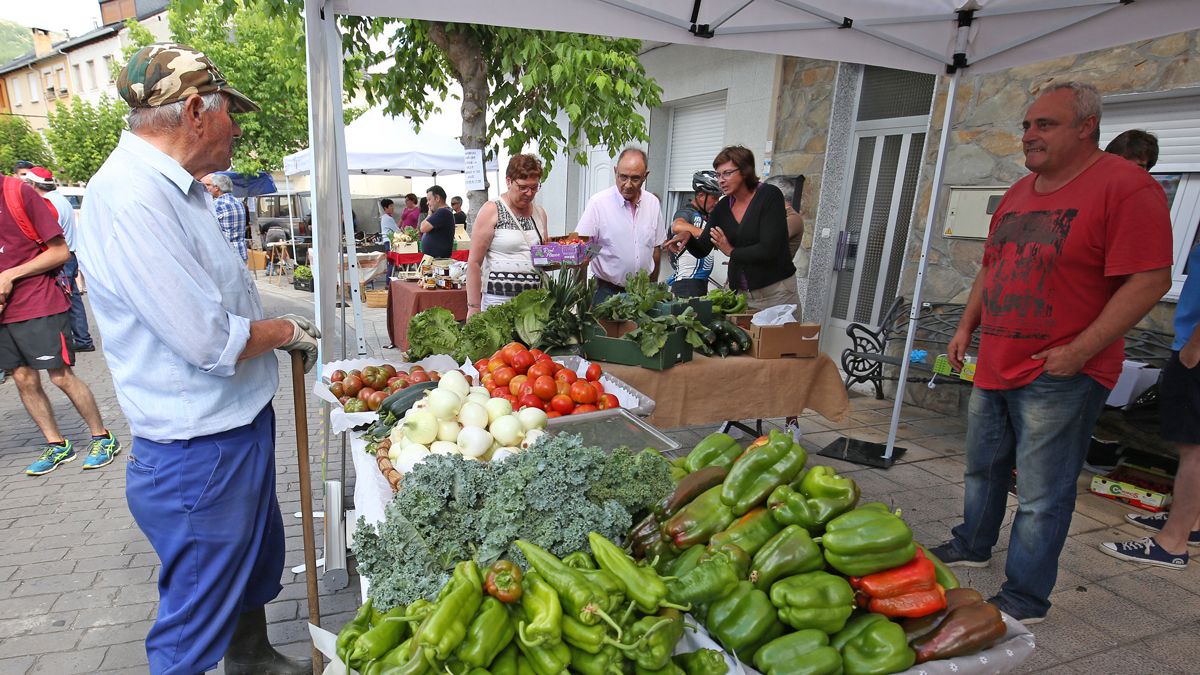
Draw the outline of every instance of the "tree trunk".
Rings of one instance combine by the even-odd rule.
[[[429,34],[431,39],[447,56],[454,74],[461,86],[463,94],[461,107],[462,125],[461,141],[465,149],[480,149],[486,159],[488,142],[486,112],[487,102],[490,94],[481,44],[468,26],[461,25],[449,31],[445,22],[431,22]],[[469,202],[468,219],[468,229],[473,223],[477,212],[488,199],[488,190],[468,190],[467,197]]]

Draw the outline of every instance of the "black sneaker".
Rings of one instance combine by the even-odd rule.
[[[1148,530],[1156,532],[1160,532],[1165,525],[1169,516],[1169,512],[1159,512],[1153,514],[1145,515],[1141,515],[1130,513],[1125,516],[1126,520],[1131,523]],[[1188,546],[1200,547],[1200,531],[1193,531],[1189,533],[1188,542]]]
[[[96,348],[93,343],[88,345],[75,345],[73,349],[74,352],[94,352]]]
[[[1046,619],[1046,614],[1036,615],[1031,615],[1023,611],[1016,610],[1009,605],[1001,596],[997,595],[988,599],[987,602],[998,608],[1004,613],[1015,619],[1026,626],[1037,624],[1042,622]]]
[[[1106,542],[1099,545],[1100,550],[1110,556],[1131,562],[1138,563],[1179,570],[1186,568],[1190,556],[1186,551],[1181,554],[1173,554],[1168,552],[1159,545],[1152,536],[1140,539],[1122,542]]]
[[[1106,474],[1115,469],[1121,457],[1121,447],[1120,443],[1101,441],[1093,437],[1083,467],[1088,471],[1094,474]]]
[[[959,553],[951,541],[928,550],[944,564],[949,567],[986,568],[990,562],[990,558],[979,560],[970,559]]]

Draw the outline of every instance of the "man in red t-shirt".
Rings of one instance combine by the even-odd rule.
[[[1101,99],[1093,86],[1067,82],[1050,86],[1032,103],[1023,120],[1025,165],[1032,173],[1011,186],[993,216],[982,263],[962,319],[947,349],[950,362],[960,369],[975,328],[982,331],[968,419],[963,523],[953,529],[953,539],[933,551],[951,566],[986,567],[1006,513],[1007,488],[1015,466],[1019,506],[1012,527],[1003,587],[989,602],[1025,623],[1037,623],[1045,617],[1074,507],[1076,486],[1096,419],[1123,366],[1123,335],[1145,315],[1171,286],[1172,232],[1164,192],[1154,179],[1135,165],[1098,149]]]
[[[121,448],[119,441],[106,429],[90,389],[72,371],[73,358],[68,315],[69,300],[55,278],[70,254],[61,228],[44,201],[32,187],[21,183],[18,197],[25,215],[44,247],[24,232],[6,198],[0,198],[0,369],[11,373],[26,409],[45,437],[39,457],[25,472],[30,475],[42,475],[77,457],[73,444],[60,433],[50,402],[42,386],[39,370],[47,370],[52,382],[67,395],[89,427],[92,437],[83,469],[93,469],[107,465]],[[18,179],[0,176],[0,194],[4,183]]]

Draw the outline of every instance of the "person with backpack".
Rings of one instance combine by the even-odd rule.
[[[57,281],[59,270],[71,258],[63,231],[42,197],[30,186],[15,178],[3,177],[0,204],[0,368],[12,374],[25,408],[46,439],[38,458],[25,471],[32,476],[43,475],[78,457],[73,444],[59,430],[51,404],[42,386],[40,371],[48,371],[51,382],[66,394],[90,429],[91,438],[83,465],[83,469],[97,469],[109,464],[122,447],[120,441],[106,428],[90,388],[73,373],[74,355],[69,318],[70,301],[64,289]]]

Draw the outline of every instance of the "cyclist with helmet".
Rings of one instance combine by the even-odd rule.
[[[694,195],[690,202],[678,208],[669,226],[668,239],[684,233],[699,239],[707,223],[708,215],[722,196],[716,171],[705,170],[694,173],[692,183]],[[713,254],[697,258],[685,249],[676,252],[668,247],[670,261],[673,271],[667,282],[675,296],[682,298],[704,296],[707,292],[708,281],[713,268]]]

